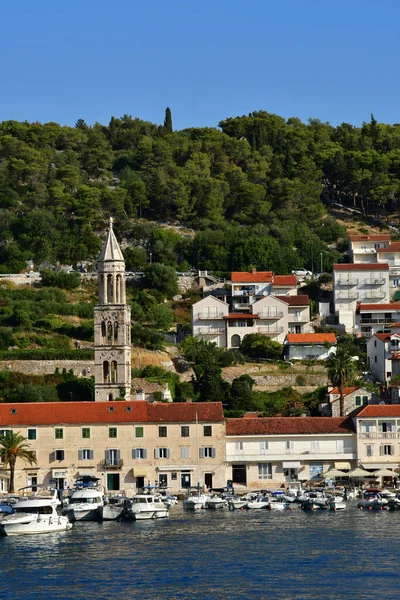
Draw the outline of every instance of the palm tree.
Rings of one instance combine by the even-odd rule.
[[[340,397],[340,416],[344,416],[345,409],[344,404],[344,399],[343,388],[349,385],[354,375],[355,369],[354,359],[347,351],[342,349],[339,347],[336,354],[331,355],[328,364],[328,376],[333,386],[338,388]]]
[[[14,477],[17,458],[21,459],[25,462],[31,464],[37,464],[36,456],[33,452],[29,450],[29,446],[26,442],[26,438],[19,433],[15,433],[11,431],[6,431],[5,435],[0,435],[0,460],[4,465],[8,465],[10,470],[10,476],[8,493],[14,493]]]

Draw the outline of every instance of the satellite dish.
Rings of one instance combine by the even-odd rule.
[[[385,405],[385,402],[384,401],[380,401],[379,404],[380,405]]]

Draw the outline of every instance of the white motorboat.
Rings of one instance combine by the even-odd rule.
[[[300,505],[303,510],[311,510],[311,511],[324,509],[328,508],[327,502],[327,498],[325,497],[324,492],[316,491],[305,492],[305,498]]]
[[[250,509],[265,509],[269,506],[270,502],[270,498],[261,494],[252,499],[247,502],[247,508]]]
[[[135,520],[156,519],[169,517],[169,509],[164,503],[161,496],[157,495],[142,493],[144,494],[138,494],[132,497],[131,502],[131,508],[126,512],[126,516]]]
[[[70,497],[67,505],[63,510],[63,514],[67,515],[70,521],[101,521],[103,517],[104,497],[104,493],[103,489],[99,484],[99,478],[89,477],[91,478],[79,479],[77,480],[75,489]]]
[[[284,497],[272,498],[271,499],[267,507],[270,510],[276,511],[285,510],[292,510],[291,503],[287,501],[285,501]]]
[[[330,510],[334,511],[345,510],[347,506],[345,501],[343,497],[341,496],[334,496],[328,500],[328,505]]]
[[[358,508],[370,510],[375,509],[380,509],[388,504],[388,500],[382,498],[380,494],[380,490],[376,489],[368,489],[363,492],[362,498],[357,504]]]
[[[44,494],[42,489],[30,496],[21,498],[15,505],[13,513],[5,516],[0,522],[0,532],[8,536],[49,533],[69,530],[72,526],[67,516],[62,516],[57,513],[57,507],[61,504],[57,496],[57,491],[52,489],[50,493]]]
[[[228,503],[227,499],[218,494],[214,494],[207,500],[205,506],[209,509],[222,509],[227,507]]]
[[[248,499],[238,496],[233,496],[229,498],[228,502],[228,506],[229,510],[233,510],[242,509],[246,508],[248,503]]]
[[[209,495],[205,494],[201,486],[191,487],[187,490],[187,494],[183,502],[184,510],[193,510],[195,511],[200,509],[204,509],[207,501],[209,499]]]
[[[103,509],[103,513],[102,517],[104,521],[115,520],[119,519],[124,511],[126,507],[126,497],[123,495],[116,495],[118,496],[105,497]]]

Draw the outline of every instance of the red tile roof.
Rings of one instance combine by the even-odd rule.
[[[253,273],[243,272],[231,272],[231,283],[267,283],[272,282],[273,275],[273,271],[266,271],[264,272],[257,272]]]
[[[310,333],[308,334],[287,334],[286,337],[289,343],[337,343],[337,339],[334,333]]]
[[[315,417],[271,417],[267,418],[226,419],[226,435],[260,435],[311,434],[354,433],[354,426],[351,418]]]
[[[376,249],[376,252],[379,253],[385,253],[396,252],[400,252],[400,242],[392,242],[388,247],[384,248],[380,248]]]
[[[295,275],[275,275],[272,280],[273,286],[294,286],[294,288],[297,284],[297,279]]]
[[[306,295],[290,295],[284,296],[280,295],[276,295],[275,297],[291,306],[307,306],[309,303],[309,297]]]
[[[389,270],[389,265],[386,263],[342,263],[333,265],[334,271],[384,271]]]
[[[358,304],[357,307],[356,312],[359,313],[362,311],[374,312],[383,311],[387,312],[388,311],[400,311],[400,302],[397,303],[377,304]]]
[[[384,342],[390,340],[392,333],[378,333],[374,334],[377,338]]]
[[[388,327],[391,328],[399,328],[400,326],[400,322],[397,322],[392,324]]]
[[[349,238],[352,241],[389,241],[390,243],[390,239],[391,239],[389,234],[376,234],[374,235],[350,235]]]
[[[343,388],[343,392],[344,396],[346,396],[361,388],[357,387],[345,387],[347,388]],[[336,395],[341,393],[337,387],[328,392],[329,395]]]
[[[371,417],[400,417],[400,405],[367,405],[357,416],[358,418]]]
[[[223,317],[225,319],[230,319],[228,320],[237,319],[258,319],[259,315],[258,314],[246,313],[231,313]]]
[[[220,422],[224,420],[222,404],[218,402],[212,403],[154,403],[150,404],[144,401],[96,402],[73,402],[0,404],[0,426],[14,426],[39,425],[108,423],[112,424],[125,423],[196,422],[196,413],[199,422]]]

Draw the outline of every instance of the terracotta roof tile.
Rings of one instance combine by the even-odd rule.
[[[347,388],[343,388],[343,392],[344,396],[348,395],[361,388],[357,387],[345,387]],[[333,395],[340,394],[339,390],[337,387],[333,389],[327,394],[331,395],[332,394]]]
[[[388,327],[391,328],[399,328],[400,326],[400,322],[397,322],[392,324]]]
[[[291,306],[307,306],[309,303],[309,297],[306,295],[290,295],[284,296],[280,295],[276,295],[275,297]]]
[[[389,234],[376,234],[374,235],[350,235],[349,238],[352,241],[389,241],[390,243],[390,239],[391,239]]]
[[[144,401],[93,402],[73,402],[0,404],[0,425],[8,426],[72,424],[108,423],[113,424],[123,423],[188,422],[196,422],[196,412],[199,422],[219,422],[224,420],[222,403],[158,403],[150,404]],[[15,415],[11,410],[16,410]]]
[[[377,333],[373,335],[384,342],[390,340],[392,334],[390,333]]]
[[[226,419],[226,435],[255,435],[259,434],[263,435],[306,434],[353,433],[354,429],[353,423],[351,418],[315,417],[272,417],[266,418]]]
[[[231,272],[231,279],[232,283],[268,283],[272,282],[273,275],[273,271],[267,271],[263,272],[257,272],[253,273],[245,272]]]
[[[400,405],[367,405],[357,416],[358,418],[369,417],[400,417]]]
[[[337,343],[337,339],[334,333],[310,333],[308,334],[287,334],[286,337],[289,343]]]
[[[377,248],[376,251],[378,253],[385,253],[396,252],[400,252],[400,242],[392,242],[388,247],[384,248]]]
[[[297,279],[295,275],[275,275],[272,282],[274,287],[275,286],[292,286],[296,287],[297,283]]]
[[[362,311],[374,312],[381,311],[400,311],[400,302],[396,303],[392,303],[382,304],[374,303],[376,304],[358,304],[356,310],[358,314]]]
[[[343,263],[339,264],[333,264],[333,271],[385,271],[389,270],[389,265],[386,263]]]

